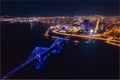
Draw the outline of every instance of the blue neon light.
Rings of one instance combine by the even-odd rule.
[[[42,67],[45,63],[45,62],[50,55],[51,54],[55,54],[60,53],[61,49],[62,50],[64,43],[63,38],[57,37],[57,38],[49,48],[41,47],[35,47],[33,51],[32,51],[30,55],[23,63],[23,64],[17,67],[10,72],[6,74],[2,77],[3,80],[6,79],[6,78],[14,73],[28,64],[34,60],[37,59],[37,62],[38,60],[36,67],[35,65],[35,69],[41,69]],[[43,58],[41,56],[43,55],[46,54]]]

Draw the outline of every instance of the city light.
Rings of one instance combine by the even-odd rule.
[[[93,33],[93,29],[92,30],[91,28],[90,33]]]
[[[0,80],[13,79],[17,78],[22,80],[27,79],[67,79],[107,79],[119,79],[119,66],[120,40],[120,29],[119,0],[17,0],[19,1],[13,0],[1,0],[1,5],[0,9],[1,9],[0,21],[1,43],[2,41],[1,48],[1,56],[2,54],[1,61],[1,75]]]
[[[92,36],[94,31],[92,28],[90,31],[90,34],[88,35]]]

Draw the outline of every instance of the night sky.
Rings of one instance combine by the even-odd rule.
[[[40,1],[36,0],[5,0],[1,2],[1,15],[8,15],[13,16],[17,15],[22,16],[66,16],[83,15],[93,15],[97,14],[102,15],[108,15],[106,16],[113,15],[119,15],[119,0],[56,0],[58,1],[54,0],[38,0]]]

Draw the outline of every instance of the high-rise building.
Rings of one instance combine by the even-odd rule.
[[[89,20],[84,20],[83,25],[82,29],[83,27],[83,30],[87,30],[89,25]]]
[[[96,24],[95,28],[94,33],[98,33],[97,32],[99,25],[99,20],[98,18]]]

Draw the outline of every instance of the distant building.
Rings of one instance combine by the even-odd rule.
[[[89,20],[84,20],[82,29],[85,30],[87,30],[89,25]]]
[[[99,26],[99,20],[98,18],[96,24],[95,28],[94,33],[97,33]]]

